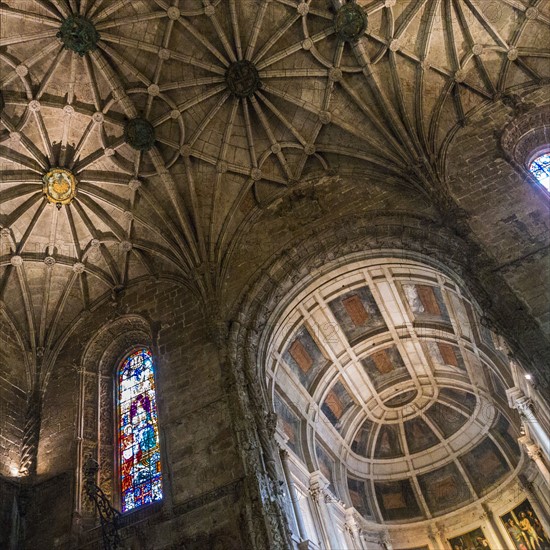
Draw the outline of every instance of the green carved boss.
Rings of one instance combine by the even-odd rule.
[[[354,2],[350,2],[339,8],[334,17],[334,27],[337,34],[341,40],[348,42],[353,42],[358,40],[364,33],[367,27],[367,15],[361,6],[358,5]]]
[[[153,125],[147,120],[140,117],[129,120],[126,124],[124,132],[124,139],[131,147],[139,151],[145,151],[149,150],[153,147],[155,140],[155,131]]]
[[[258,71],[252,62],[248,60],[240,60],[231,64],[227,69],[225,77],[228,88],[235,96],[241,98],[250,97],[261,87],[261,83]]]
[[[65,48],[71,50],[81,56],[88,52],[95,50],[100,37],[92,22],[88,19],[79,15],[69,15],[63,22],[57,35],[63,43]]]

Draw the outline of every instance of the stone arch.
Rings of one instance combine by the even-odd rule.
[[[76,496],[76,508],[85,517],[94,513],[83,491],[82,471],[87,458],[92,456],[100,465],[98,484],[116,507],[119,499],[117,477],[117,463],[115,459],[115,419],[115,376],[121,361],[130,352],[137,347],[147,347],[155,356],[156,344],[153,328],[148,320],[139,315],[124,315],[106,323],[96,331],[83,352],[79,372],[79,381],[80,397],[77,415],[78,437]]]
[[[531,161],[540,153],[550,151],[550,105],[545,105],[538,107],[533,107],[526,110],[526,105],[519,103],[520,112],[505,126],[500,139],[500,145],[506,159],[522,176],[525,180],[534,185],[537,190],[541,187],[528,169]]]
[[[256,350],[270,316],[280,304],[282,298],[294,295],[298,290],[297,284],[304,285],[323,269],[334,269],[352,255],[374,258],[393,254],[397,257],[420,260],[459,280],[479,305],[484,314],[484,322],[503,333],[510,345],[514,345],[513,330],[496,322],[499,310],[493,296],[486,290],[491,287],[494,292],[509,293],[500,280],[491,280],[481,264],[483,257],[478,261],[471,252],[471,245],[459,235],[440,224],[428,218],[400,213],[391,213],[368,216],[356,216],[345,221],[325,226],[322,230],[306,237],[272,259],[269,265],[264,266],[251,283],[242,290],[242,298],[233,315],[235,320],[230,335],[230,345],[237,346],[241,355],[243,349]],[[513,351],[529,364],[530,362],[518,346]],[[249,363],[257,367],[258,363],[250,358]]]
[[[261,371],[270,329],[269,325],[283,300],[293,296],[323,270],[334,269],[354,258],[376,258],[390,255],[397,258],[415,259],[435,268],[457,280],[479,306],[483,316],[482,322],[503,335],[515,356],[526,366],[541,365],[542,351],[534,361],[525,351],[533,340],[528,337],[532,324],[524,316],[517,322],[504,313],[503,307],[515,309],[515,298],[505,283],[489,271],[490,262],[483,264],[483,258],[477,259],[470,243],[443,225],[423,217],[401,213],[392,213],[369,217],[357,216],[328,226],[286,249],[258,272],[253,282],[243,289],[241,302],[234,313],[229,335],[227,360],[235,377],[243,415],[238,427],[255,443],[243,451],[245,461],[266,473],[262,485],[269,488],[269,480],[281,478],[273,437],[276,424],[264,378]],[[495,323],[497,318],[508,319],[511,323]]]

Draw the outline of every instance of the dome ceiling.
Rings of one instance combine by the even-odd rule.
[[[359,168],[365,173],[394,178],[431,196],[441,183],[441,153],[453,132],[476,109],[520,87],[541,83],[548,75],[547,51],[540,46],[548,42],[549,3],[544,1],[527,6],[520,2],[459,0],[362,1],[351,7],[339,1],[238,0],[199,2],[80,0],[8,0],[0,5],[0,156],[2,160],[0,281],[3,320],[12,326],[34,358],[53,361],[55,348],[77,325],[83,313],[118,295],[128,284],[152,277],[168,277],[199,289],[205,297],[216,295],[245,218],[256,206],[263,207],[307,176],[326,170],[344,171]],[[58,167],[75,186],[69,189],[62,179],[50,182],[58,190],[45,195],[44,175]]]
[[[331,483],[332,493],[359,510],[365,518],[387,521],[415,521],[445,514],[485,496],[515,470],[519,459],[515,430],[492,396],[491,370],[499,360],[489,332],[480,325],[477,310],[456,284],[443,275],[425,267],[389,260],[366,266],[352,266],[319,283],[314,290],[304,291],[276,330],[268,372],[268,383],[275,396],[275,407],[290,448],[310,469],[320,469]]]

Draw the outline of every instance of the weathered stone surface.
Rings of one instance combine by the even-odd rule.
[[[114,372],[122,356],[134,345],[150,345],[158,367],[159,409],[166,493],[162,503],[128,516],[122,530],[128,546],[139,548],[283,548],[289,545],[270,410],[258,347],[268,330],[271,311],[326,266],[338,267],[345,255],[416,257],[457,275],[475,298],[506,349],[544,385],[549,355],[543,331],[550,329],[548,286],[548,201],[520,164],[548,139],[548,34],[543,5],[526,9],[506,1],[440,3],[422,10],[416,0],[373,2],[217,2],[172,6],[143,2],[42,2],[7,0],[2,3],[0,126],[0,300],[0,468],[11,500],[13,477],[21,472],[28,497],[44,511],[47,498],[57,499],[50,515],[37,518],[27,537],[30,547],[94,546],[98,538],[92,506],[78,492],[82,461],[88,454],[100,459],[100,486],[117,503]],[[60,211],[42,197],[40,176],[54,166],[67,166],[79,181],[79,194]],[[86,16],[71,14],[69,8],[87,5]],[[8,509],[0,498],[0,515]]]

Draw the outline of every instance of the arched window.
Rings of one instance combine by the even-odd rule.
[[[153,360],[150,350],[142,348],[134,351],[123,360],[118,375],[118,427],[119,431],[118,448],[122,512],[126,512],[162,499],[162,479],[156,397]]]
[[[550,191],[550,151],[547,151],[532,160],[529,166],[529,170],[536,178],[543,187],[548,191]]]

